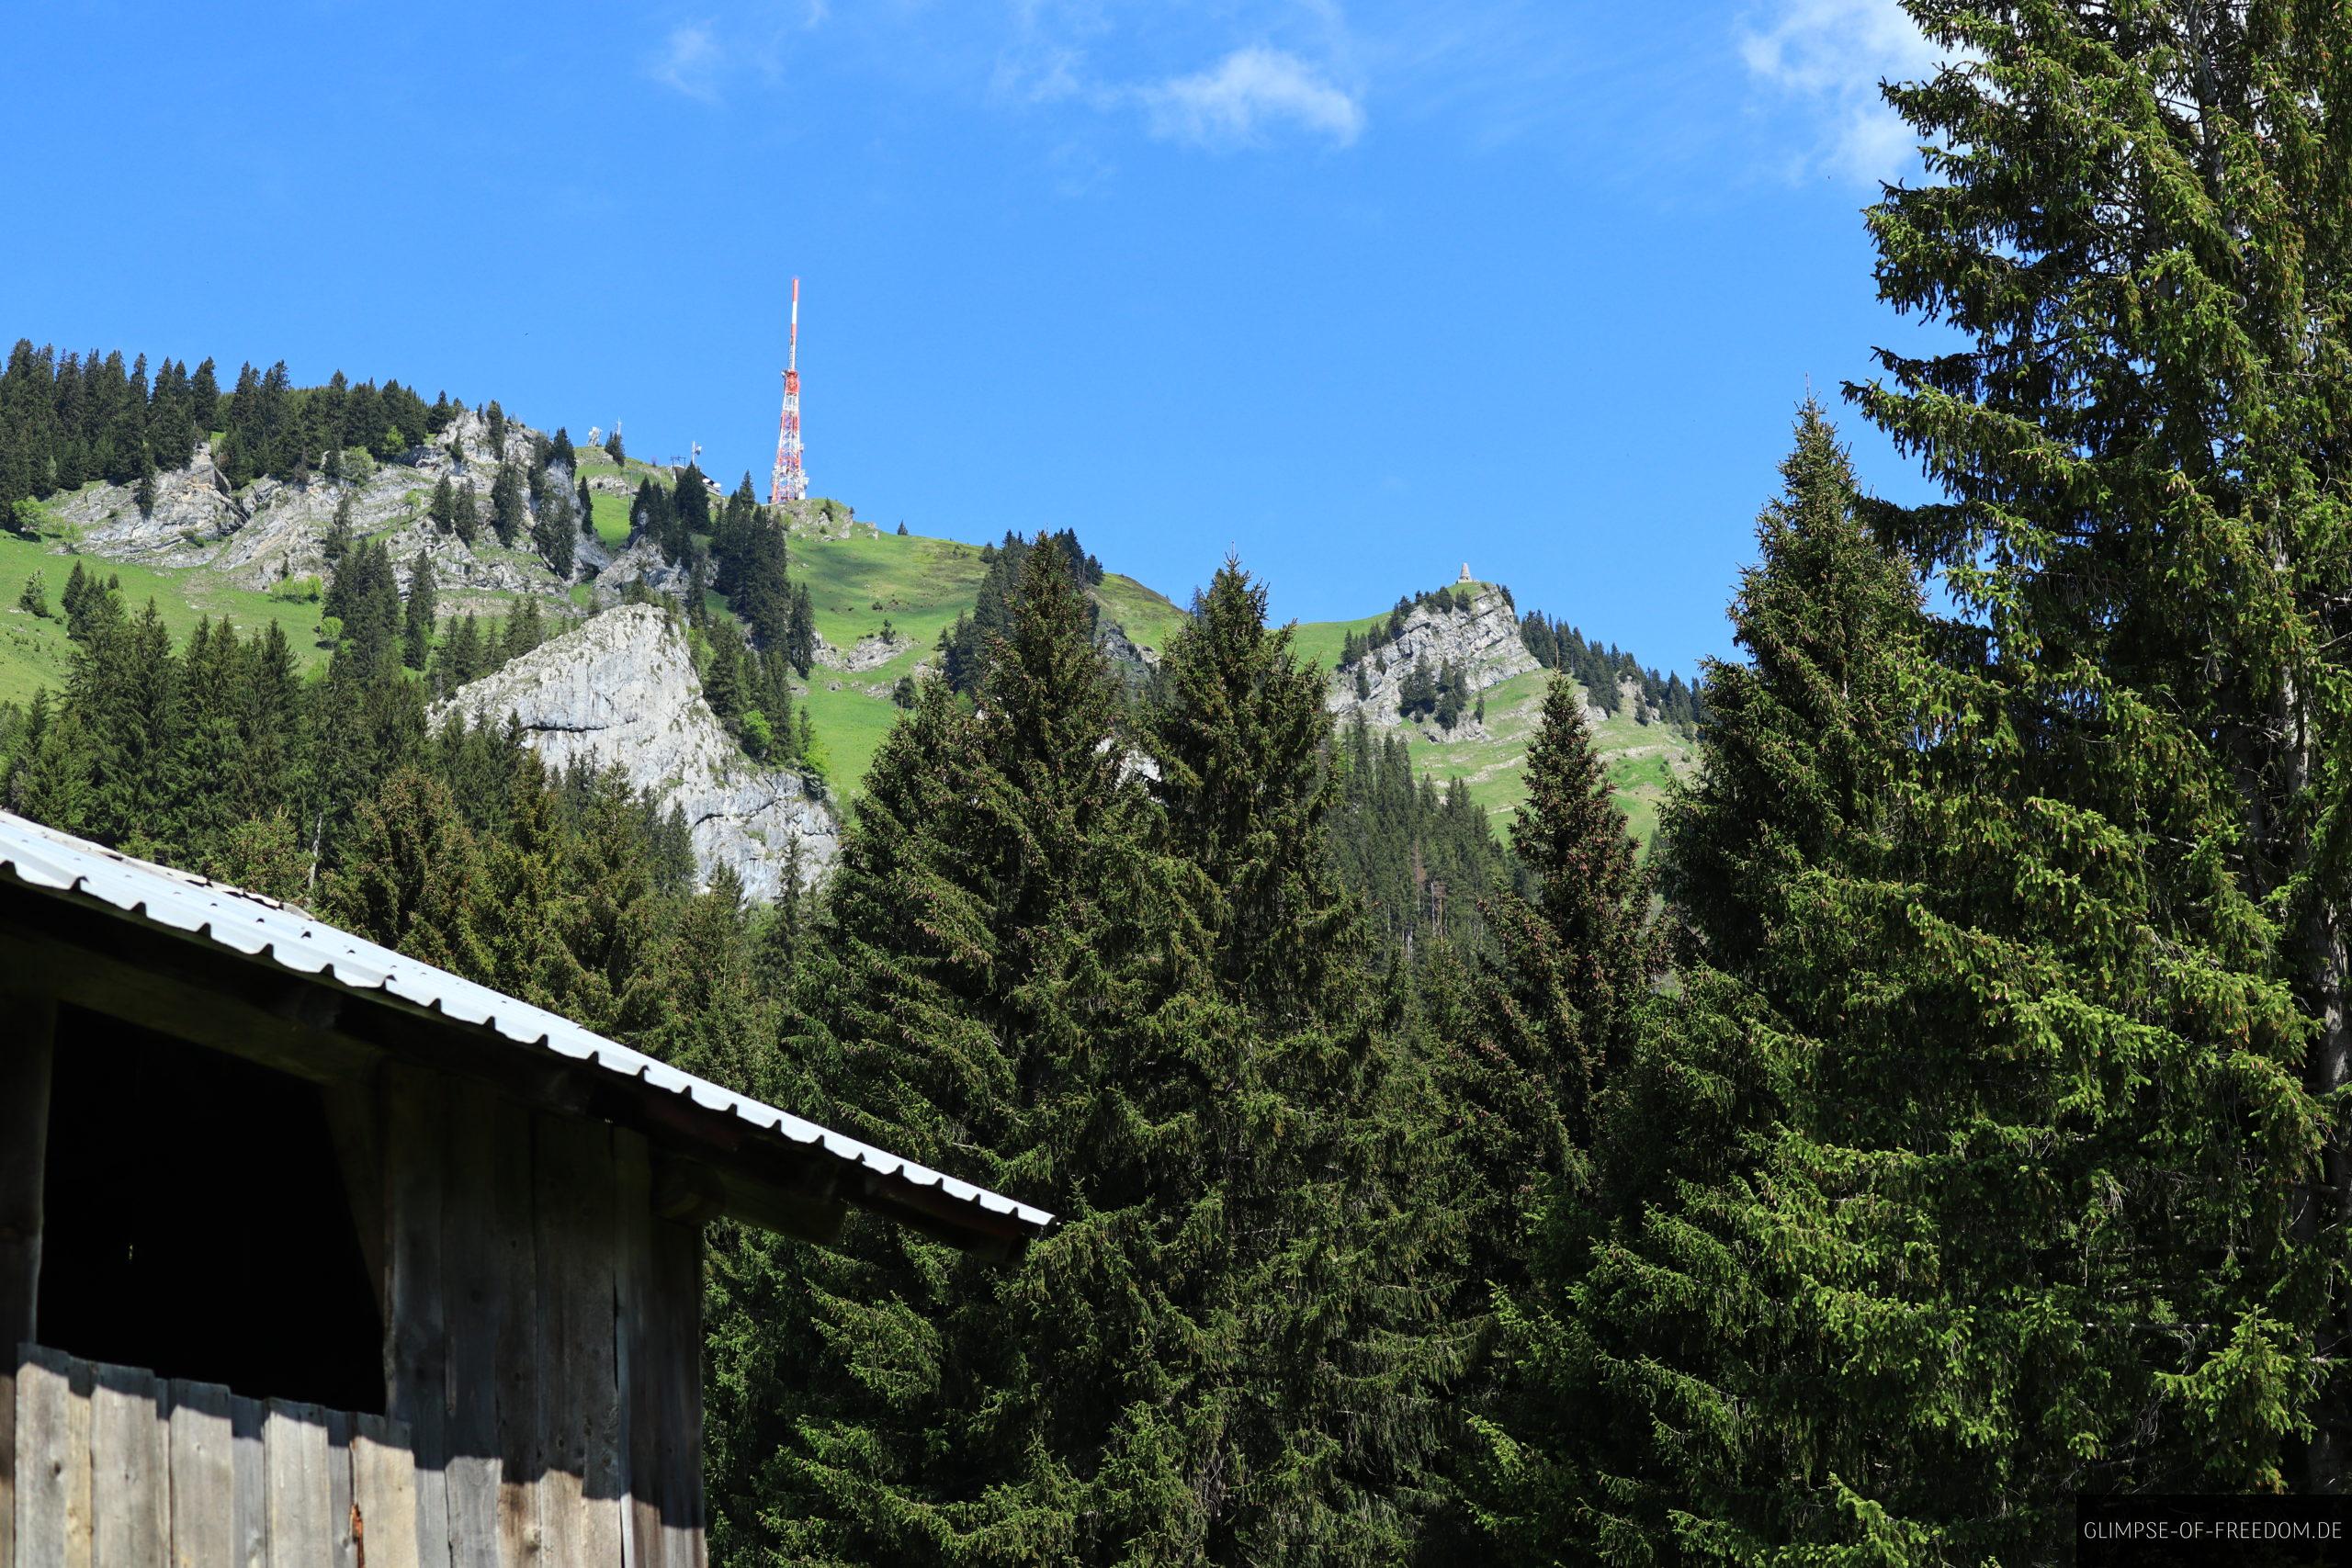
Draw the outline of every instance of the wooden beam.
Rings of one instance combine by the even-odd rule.
[[[51,998],[13,988],[0,991],[0,1347],[8,1349],[37,1338],[37,1310],[44,1205],[43,1193],[56,1008]]]
[[[351,1079],[322,1086],[320,1094],[363,1259],[369,1276],[380,1321],[389,1322],[390,1308],[388,1275],[389,1255],[381,1125],[382,1093],[379,1072],[371,1071]]]
[[[55,1002],[43,996],[5,990],[0,996],[0,1564],[15,1564],[17,1348],[35,1341],[44,1207],[45,1164],[55,1016]]]
[[[415,1461],[416,1538],[428,1563],[444,1568],[449,1562],[445,1431],[449,1394],[442,1267],[446,1122],[441,1083],[430,1074],[400,1066],[384,1078],[390,1313],[387,1315],[385,1346],[387,1416],[408,1425]]]
[[[103,952],[10,924],[0,934],[50,998],[239,1056],[313,1082],[329,1083],[362,1074],[375,1064],[377,1055],[300,1020],[306,993],[320,988],[293,976],[269,988],[277,994],[265,999],[252,986],[229,987],[184,976],[118,952]]]

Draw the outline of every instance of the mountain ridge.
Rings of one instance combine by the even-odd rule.
[[[736,607],[707,589],[691,604],[698,567],[650,536],[641,509],[648,488],[708,492],[694,510],[707,519],[721,494],[699,469],[631,460],[616,447],[578,446],[505,416],[494,404],[426,403],[392,383],[370,404],[363,388],[292,389],[248,369],[214,406],[227,428],[196,437],[185,462],[125,464],[127,391],[102,434],[112,468],[29,503],[30,520],[0,537],[0,580],[57,590],[73,556],[102,561],[133,599],[153,596],[177,637],[203,617],[279,623],[308,666],[322,662],[334,636],[320,605],[334,536],[384,547],[405,595],[429,563],[440,615],[500,614],[530,598],[553,613],[552,641],[594,614],[664,597],[694,616],[729,615]],[[1385,614],[1291,626],[1295,649],[1328,671],[1334,718],[1407,734],[1416,773],[1442,787],[1459,781],[1493,821],[1505,821],[1523,798],[1523,761],[1561,626],[1536,614],[1522,621],[1507,585],[1485,581],[1408,593]],[[910,682],[940,665],[942,638],[973,605],[998,546],[880,530],[837,499],[813,498],[778,512],[788,576],[808,594],[811,651],[792,689],[838,800],[853,797]],[[1669,779],[1689,766],[1688,726],[1665,723],[1655,676],[1626,660],[1615,691],[1594,684],[1607,663],[1572,634],[1589,721],[1629,821],[1645,839]],[[1104,571],[1088,590],[1100,610],[1105,650],[1145,676],[1185,616],[1176,601],[1133,578]],[[0,615],[0,701],[62,685],[72,653],[56,622],[30,613],[31,587]],[[375,432],[355,446],[331,445],[391,409],[424,430]],[[28,357],[20,344],[0,390],[19,404]],[[300,421],[325,422],[328,446],[315,449],[283,430]],[[175,403],[154,417],[175,432],[209,423]],[[185,368],[157,381],[156,398],[188,399]],[[710,640],[695,632],[690,646],[707,665]],[[451,512],[481,521],[452,531]],[[566,536],[548,539],[551,515]],[[27,470],[19,450],[6,471]]]

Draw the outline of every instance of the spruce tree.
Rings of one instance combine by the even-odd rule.
[[[518,467],[511,462],[501,464],[492,488],[491,508],[491,521],[493,533],[503,547],[514,548],[527,530],[527,520],[522,475]]]
[[[876,757],[798,986],[802,1021],[787,1051],[856,1134],[1057,1209],[1063,1224],[1011,1273],[899,1228],[854,1221],[841,1253],[773,1250],[722,1266],[740,1313],[782,1299],[793,1306],[763,1329],[730,1314],[714,1332],[764,1365],[789,1369],[785,1400],[751,1388],[714,1397],[716,1442],[729,1457],[714,1479],[730,1551],[836,1561],[1112,1560],[1199,1550],[1213,1497],[1186,1487],[1187,1458],[1211,1444],[1227,1398],[1198,1399],[1202,1367],[1220,1356],[1227,1337],[1180,1303],[1206,1259],[1186,1238],[1215,1217],[1166,1193],[1191,1190],[1211,1153],[1194,1122],[1208,1053],[1201,936],[1171,889],[1192,874],[1150,848],[1152,807],[1118,745],[1121,689],[1092,648],[1086,606],[1049,550],[1040,550],[977,712],[933,682]]]
[[[354,505],[351,491],[345,491],[339,496],[330,526],[322,542],[322,557],[330,572],[335,570],[353,544],[355,536],[353,523]]]
[[[1477,969],[1471,1033],[1441,1058],[1438,1078],[1454,1124],[1469,1250],[1464,1313],[1482,1312],[1491,1291],[1524,1284],[1529,1246],[1522,1221],[1530,1201],[1578,1171],[1591,1138],[1594,1100],[1630,1055],[1637,1016],[1661,964],[1648,920],[1649,889],[1630,832],[1586,726],[1583,694],[1572,682],[1555,673],[1546,684],[1540,723],[1526,761],[1528,798],[1512,823],[1510,837],[1527,891],[1501,888],[1483,913],[1493,946]]]
[[[1536,1266],[1508,1310],[1520,1380],[1487,1420],[1491,1528],[1515,1557],[1548,1562],[1574,1540],[1606,1561],[1910,1562],[2052,1560],[2064,1552],[2076,1490],[2233,1490],[2273,1484],[2311,1382],[2287,1307],[2311,1290],[2313,1262],[2290,1244],[2293,1172],[2315,1153],[2317,1120],[2284,1066],[2305,1032],[2287,989],[2261,972],[2267,922],[2212,866],[2198,893],[2206,930],[2177,923],[2144,874],[2152,819],[2222,840],[2232,831],[2154,709],[2077,668],[2055,683],[2014,651],[1992,666],[1970,627],[1928,624],[1907,570],[1862,534],[1842,453],[1811,408],[1734,615],[1753,669],[1717,671],[1699,783],[1669,816],[1664,863],[1685,967],[1598,1106],[1590,1164],[1544,1202]],[[2146,816],[2123,825],[2054,797],[2048,786],[2108,752],[2139,757]],[[2065,734],[2086,684],[2099,736]],[[2064,760],[2015,742],[2030,720]]]
[[[177,682],[179,713],[156,820],[149,829],[173,862],[210,870],[223,865],[231,834],[243,816],[236,786],[246,758],[240,724],[250,668],[248,652],[231,624],[199,621],[182,649]]]
[[[404,606],[401,638],[401,661],[407,668],[419,671],[425,669],[431,655],[433,635],[436,621],[436,590],[430,559],[420,554],[413,568],[410,589]]]
[[[479,926],[492,903],[479,846],[446,786],[422,773],[405,768],[392,774],[379,796],[359,801],[345,866],[326,880],[322,908],[327,919],[388,946],[469,977],[490,979],[496,968]]]
[[[2190,950],[2245,937],[2211,929],[2240,902],[2277,913],[2269,961],[2314,1027],[2290,1065],[2312,1097],[2337,1096],[2352,1079],[2352,916],[2332,840],[2352,720],[2341,565],[2352,545],[2341,450],[2349,419],[2334,368],[2352,352],[2343,312],[2352,153],[2339,133],[2342,62],[2352,48],[2352,16],[2321,6],[2062,3],[2013,9],[1911,0],[1913,17],[1960,62],[1888,97],[1929,151],[1923,181],[1890,190],[1870,216],[1882,299],[1955,329],[1961,343],[1928,356],[1883,352],[1883,378],[1858,390],[1864,411],[1943,488],[1948,501],[1899,518],[1900,531],[1987,633],[1986,661],[2042,698],[2018,733],[2049,765],[2035,785],[2069,809],[2093,812],[2143,838],[2157,942]],[[2290,1292],[2270,1303],[2300,1371],[2272,1392],[2316,1424],[2292,1480],[2322,1492],[2352,1486],[2352,1372],[2335,1351],[2352,1319],[2352,1273],[2337,1270],[2321,1301]],[[2294,1247],[2334,1254],[2352,1209],[2352,1121],[2331,1115],[2323,1158],[2301,1168]],[[2319,1403],[2305,1404],[2292,1383],[2322,1376]]]
[[[560,580],[570,581],[575,561],[579,534],[570,492],[560,488],[548,490],[532,519],[531,533],[533,545]]]
[[[1193,1054],[1203,1078],[1185,1111],[1201,1151],[1190,1167],[1164,1166],[1154,1193],[1214,1255],[1208,1267],[1177,1250],[1153,1270],[1216,1347],[1184,1393],[1196,1411],[1221,1411],[1187,1447],[1186,1487],[1217,1495],[1203,1510],[1199,1538],[1211,1561],[1396,1561],[1410,1550],[1423,1474],[1440,1429],[1436,1394],[1456,1351],[1432,1284],[1442,1205],[1416,1185],[1430,1132],[1426,1089],[1381,1029],[1353,906],[1331,861],[1327,824],[1339,804],[1322,671],[1293,653],[1289,630],[1267,627],[1265,590],[1228,559],[1171,642],[1142,723],[1169,847],[1193,874],[1182,886],[1209,945],[1212,991],[1220,1005]]]
[[[97,615],[77,655],[70,699],[92,742],[92,794],[83,831],[152,857],[163,847],[170,782],[168,772],[183,727],[182,671],[158,608],[151,598],[136,619],[125,619],[118,612]]]

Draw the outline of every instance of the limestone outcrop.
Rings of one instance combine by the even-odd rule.
[[[836,648],[820,636],[816,638],[814,663],[824,668],[852,673],[861,673],[887,664],[914,646],[913,638],[894,630],[889,635],[871,634],[860,638],[853,647],[845,650]]]
[[[855,519],[854,506],[831,498],[813,497],[798,502],[785,502],[778,508],[787,533],[795,536],[817,539],[837,539],[876,536],[880,531],[875,525]]]
[[[691,577],[686,567],[665,560],[655,540],[642,536],[606,560],[595,576],[594,599],[601,609],[622,604],[627,584],[639,581],[651,592],[683,601],[688,591]]]
[[[91,554],[167,568],[210,567],[239,586],[263,591],[280,580],[326,574],[323,545],[338,508],[348,499],[350,527],[356,536],[398,530],[384,540],[405,585],[418,558],[430,558],[439,588],[460,592],[560,593],[569,581],[595,575],[608,554],[594,536],[581,535],[571,579],[560,580],[524,540],[514,549],[500,546],[485,525],[501,460],[481,415],[466,410],[436,441],[381,464],[356,456],[355,471],[339,482],[316,474],[304,483],[266,477],[232,494],[205,444],[187,467],[156,474],[154,504],[141,512],[130,486],[95,486],[57,503],[54,513],[81,532],[80,548]],[[434,528],[422,515],[434,490],[444,477],[473,493],[486,528],[471,546]],[[503,457],[527,465],[534,432],[509,422]],[[448,443],[453,433],[466,457],[454,457]],[[559,465],[553,477],[568,485],[570,473]]]
[[[1409,728],[1421,737],[1440,742],[1491,739],[1488,731],[1467,706],[1450,730],[1429,717],[1407,717],[1400,710],[1406,682],[1419,670],[1433,682],[1451,669],[1469,698],[1540,666],[1521,637],[1519,618],[1508,593],[1498,585],[1473,582],[1429,595],[1408,607],[1394,637],[1353,662],[1342,662],[1334,671],[1327,696],[1327,708],[1343,721],[1360,713],[1373,727]]]
[[[802,886],[810,885],[831,866],[839,851],[839,825],[831,803],[809,780],[794,772],[759,768],[745,759],[705,702],[684,637],[662,608],[639,604],[613,609],[454,693],[435,715],[460,712],[475,722],[503,723],[513,713],[541,759],[557,769],[580,761],[621,768],[633,784],[682,809],[706,879],[721,864],[733,868],[752,898],[773,901],[782,889],[791,847],[797,843]]]

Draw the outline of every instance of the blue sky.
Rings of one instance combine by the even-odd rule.
[[[1778,0],[1645,7],[1570,0],[689,0],[547,11],[474,5],[61,5],[17,9],[0,92],[18,225],[0,253],[0,333],[74,346],[288,364],[298,380],[390,376],[573,432],[622,418],[632,452],[660,457],[696,441],[725,480],[770,463],[789,276],[802,276],[805,425],[811,485],[882,525],[969,538],[1068,525],[1110,564],[1181,597],[1232,549],[1271,583],[1277,614],[1308,620],[1367,613],[1461,565],[1664,668],[1729,648],[1722,611],[1804,392],[1868,372],[1870,348],[1917,334],[1874,302],[1860,209],[1909,157],[1874,88],[1932,58],[1888,0]],[[1915,469],[1847,418],[1867,484],[1914,496]]]

